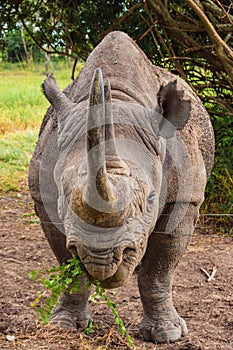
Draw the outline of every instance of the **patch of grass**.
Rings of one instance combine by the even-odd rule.
[[[40,85],[43,80],[42,77],[39,79],[35,77],[16,76],[13,78],[8,76],[6,77],[1,77],[0,92],[1,97],[0,102],[0,134],[3,134],[20,130],[34,129],[38,128],[42,120],[44,113],[41,111],[46,111],[49,105],[43,96]]]
[[[0,66],[0,134],[4,134],[9,132],[13,132],[17,130],[23,130],[38,129],[49,104],[42,92],[41,85],[45,78],[45,68],[41,65],[35,65],[31,64],[26,70],[22,65],[5,64],[1,63]],[[55,75],[58,85],[62,89],[72,82],[70,78],[71,72],[71,68],[63,64],[55,65],[50,67],[50,71]],[[77,72],[81,69],[82,65],[77,67]]]
[[[13,190],[15,191],[19,190],[20,183],[25,177],[27,173],[31,155],[35,146],[37,139],[38,135],[38,131],[27,131],[23,132],[17,132],[13,134],[1,135],[0,138],[0,192],[5,192]]]
[[[41,90],[41,85],[45,78],[45,66],[31,63],[27,68],[22,64],[7,64],[0,61],[0,193],[11,191],[20,190],[20,183],[27,175],[29,162],[35,146],[40,125],[49,105]],[[56,78],[59,88],[64,89],[70,82],[71,68],[63,62],[54,64],[50,66],[49,71],[53,73]],[[77,75],[82,66],[80,63],[76,70]]]

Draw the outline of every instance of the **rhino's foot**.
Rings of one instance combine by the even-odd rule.
[[[75,328],[84,329],[87,327],[88,323],[91,318],[89,310],[88,301],[89,292],[87,290],[85,291],[71,294],[67,292],[60,296],[59,302],[52,311],[49,323],[54,326],[62,328],[71,329]]]
[[[89,318],[80,320],[76,315],[71,312],[63,310],[62,310],[52,314],[50,318],[49,324],[60,328],[73,329],[84,329],[88,326]]]
[[[188,334],[188,330],[185,321],[179,316],[175,310],[172,314],[161,316],[156,320],[150,319],[152,318],[144,317],[140,326],[140,332],[142,336],[145,341],[151,341],[155,343],[171,343],[177,341]]]

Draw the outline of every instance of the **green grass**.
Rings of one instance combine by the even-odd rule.
[[[0,192],[20,190],[23,181],[27,176],[29,162],[37,140],[38,131],[49,104],[42,92],[41,85],[45,78],[45,67],[42,65],[35,65],[32,63],[26,68],[21,64],[5,64],[0,61]],[[57,63],[50,67],[49,71],[53,73],[57,81],[58,86],[62,89],[71,83],[71,67],[65,64]],[[76,72],[81,68],[80,64]]]
[[[20,190],[20,183],[22,183],[26,177],[27,172],[30,159],[37,140],[38,132],[36,131],[26,131],[24,132],[18,132],[11,134],[0,136],[0,192],[3,192]]]
[[[37,65],[32,65],[25,69],[19,65],[0,64],[0,134],[3,134],[20,130],[34,130],[39,128],[44,114],[49,105],[42,92],[41,85],[45,78],[45,70],[43,66]],[[62,89],[70,83],[71,68],[64,65],[60,65],[49,68],[55,75],[58,85]],[[13,70],[12,66],[15,67]]]

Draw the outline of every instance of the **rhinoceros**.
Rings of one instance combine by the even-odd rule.
[[[187,324],[178,314],[172,303],[172,284],[174,271],[189,242],[199,215],[199,209],[204,197],[205,186],[213,164],[214,146],[213,131],[209,117],[200,100],[186,82],[167,71],[153,65],[133,40],[124,33],[118,31],[109,33],[91,53],[79,75],[62,93],[59,89],[52,74],[48,74],[42,86],[45,96],[51,104],[42,123],[37,145],[30,164],[29,179],[30,192],[45,235],[59,263],[64,263],[73,256],[78,256],[86,271],[80,282],[80,291],[72,295],[68,292],[61,295],[59,304],[53,310],[50,320],[51,324],[66,328],[81,327],[91,318],[88,303],[89,291],[86,286],[86,281],[99,281],[104,288],[116,288],[127,282],[137,267],[138,283],[143,309],[143,317],[140,327],[140,332],[144,340],[159,343],[176,341],[187,334]]]

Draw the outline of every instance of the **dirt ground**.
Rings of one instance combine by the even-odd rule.
[[[9,350],[13,349],[40,350],[45,349],[52,350],[101,349],[128,349],[127,340],[122,338],[109,309],[104,305],[92,304],[93,318],[94,322],[97,326],[94,334],[90,336],[74,331],[64,331],[41,325],[38,315],[30,305],[37,295],[42,286],[30,280],[27,275],[31,270],[38,269],[42,270],[56,264],[38,223],[34,223],[35,217],[31,216],[33,206],[29,196],[26,192],[22,194],[6,195],[0,198],[0,212],[1,240],[0,261],[1,265],[0,288],[0,349]],[[173,292],[174,303],[182,317],[186,320],[189,330],[189,335],[181,341],[173,344],[159,345],[144,342],[138,335],[138,329],[142,313],[142,309],[135,275],[125,287],[116,290],[116,294],[111,297],[117,304],[117,310],[124,321],[129,334],[133,335],[134,349],[175,350],[233,350],[233,259],[232,238],[206,234],[198,232],[193,238],[188,250],[178,268],[175,278]],[[217,270],[215,277],[209,283],[201,268],[211,273],[214,266]]]

